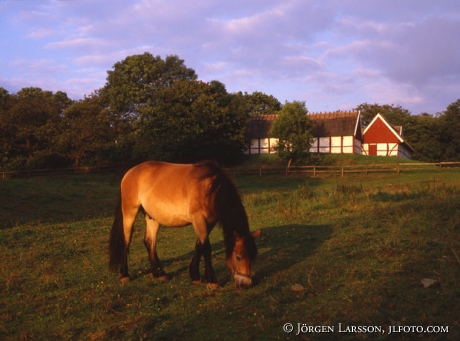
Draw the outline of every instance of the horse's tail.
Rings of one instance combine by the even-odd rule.
[[[118,201],[115,212],[115,215],[110,235],[109,246],[109,267],[111,271],[117,271],[124,262],[125,245],[125,241],[123,223],[122,203],[121,192],[120,193]]]

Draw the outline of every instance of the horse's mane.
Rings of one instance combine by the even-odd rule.
[[[209,196],[215,193],[215,198],[214,203],[218,221],[223,231],[226,254],[227,259],[231,256],[235,242],[235,233],[239,236],[244,238],[244,247],[250,259],[253,260],[257,255],[257,248],[254,239],[250,233],[248,220],[246,212],[237,189],[233,182],[220,166],[216,163],[211,161],[201,161],[193,164],[193,166],[206,168],[206,172],[198,179],[201,181],[208,178],[214,178],[208,193]]]

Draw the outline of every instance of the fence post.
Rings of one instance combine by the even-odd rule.
[[[401,164],[397,163],[397,173],[399,176],[400,172],[400,165]]]
[[[259,166],[259,175],[261,178],[262,174],[262,166]]]
[[[316,178],[316,166],[313,166],[313,178]]]
[[[341,176],[343,179],[344,175],[344,168],[342,165],[341,172]]]

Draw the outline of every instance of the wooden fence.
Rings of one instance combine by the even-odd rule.
[[[356,165],[342,166],[294,166],[278,167],[262,166],[246,168],[232,168],[228,170],[230,174],[236,175],[241,174],[256,174],[260,176],[270,174],[283,174],[285,175],[303,173],[310,175],[315,178],[324,174],[338,175],[342,177],[352,173],[357,174],[359,173],[367,175],[371,173],[385,173],[383,172],[399,174],[403,172],[414,171],[440,171],[452,168],[460,168],[460,162],[440,162],[438,163],[405,163],[383,164]]]
[[[110,166],[102,166],[82,167],[78,167],[55,169],[42,169],[36,170],[14,171],[10,171],[0,172],[0,179],[24,178],[31,177],[39,176],[60,175],[71,174],[94,173],[104,173],[129,169],[125,166],[115,165]]]
[[[325,174],[338,175],[343,177],[347,174],[363,174],[367,175],[371,173],[392,173],[399,174],[403,172],[414,171],[441,171],[452,168],[460,168],[460,162],[441,162],[437,163],[405,163],[383,164],[358,165],[340,166],[296,166],[274,167],[268,166],[246,167],[242,168],[238,167],[226,169],[231,175],[249,174],[253,174],[261,176],[271,174],[282,174],[286,175],[304,173],[314,178]],[[0,179],[25,178],[29,177],[55,175],[91,173],[104,173],[116,171],[126,171],[129,167],[120,165],[113,165],[111,166],[79,167],[60,169],[48,169],[21,171],[12,171],[0,172]]]

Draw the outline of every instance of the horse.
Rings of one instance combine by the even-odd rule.
[[[208,288],[214,289],[219,287],[211,261],[211,246],[208,236],[218,222],[221,227],[224,239],[226,262],[237,288],[249,288],[252,283],[250,267],[258,252],[255,240],[261,231],[250,232],[247,215],[239,194],[233,182],[217,163],[210,161],[202,161],[192,164],[177,164],[155,161],[147,161],[128,170],[121,181],[120,194],[110,235],[109,246],[109,266],[112,271],[120,271],[122,282],[129,282],[128,261],[129,246],[132,238],[134,222],[139,211],[144,212],[146,225],[144,244],[147,250],[153,277],[161,281],[169,280],[169,276],[164,271],[156,251],[157,234],[160,226],[183,227],[192,224],[197,238],[193,257],[189,267],[189,274],[194,284],[207,283]],[[204,260],[205,268],[204,277],[200,277],[199,266],[202,256]]]

